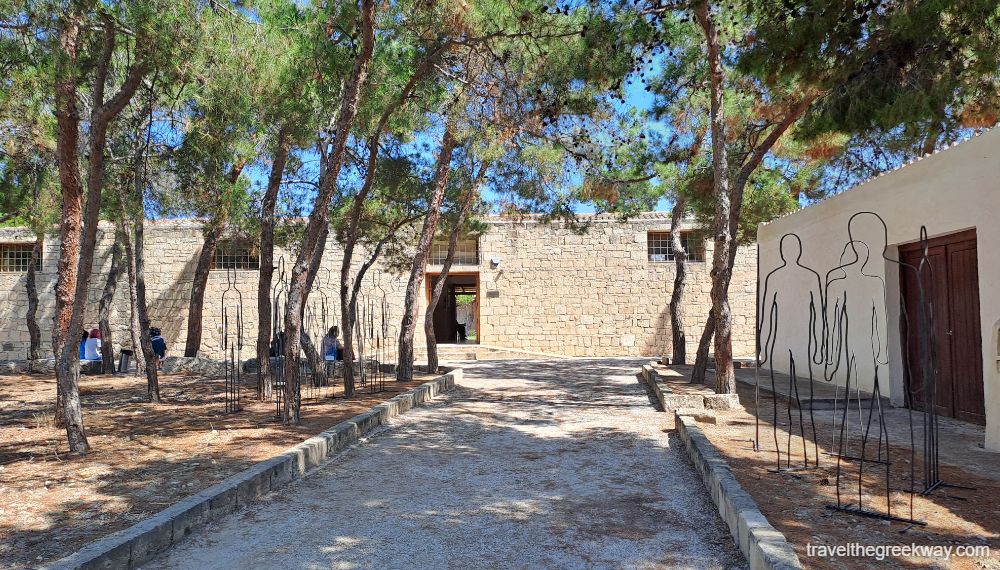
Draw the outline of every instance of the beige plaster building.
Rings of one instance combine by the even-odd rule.
[[[894,406],[905,405],[907,389],[916,394],[923,388],[920,377],[919,306],[933,306],[937,374],[935,378],[937,410],[944,415],[986,426],[986,448],[1000,451],[1000,266],[991,247],[1000,243],[1000,130],[994,130],[876,178],[839,195],[759,227],[761,339],[774,332],[775,355],[770,366],[787,373],[789,349],[796,356],[800,372],[811,351],[810,339],[820,340],[824,333],[814,326],[810,332],[810,303],[821,308],[820,298],[825,295],[828,329],[834,331],[838,313],[849,315],[845,350],[856,356],[856,374],[862,388],[871,389],[877,368],[883,395],[889,395]],[[915,269],[924,257],[920,240],[921,225],[927,228],[928,268],[923,304]],[[831,378],[843,386],[847,366],[841,366]],[[826,332],[828,346],[837,346],[836,332]],[[770,317],[772,306],[778,306],[777,326]],[[823,322],[820,308],[813,323]]]
[[[445,290],[449,291],[435,318],[438,340],[445,342],[460,340],[457,324],[463,324],[466,341],[499,347],[570,356],[659,355],[670,354],[669,303],[675,266],[668,245],[669,213],[653,212],[623,222],[612,216],[580,216],[588,227],[584,234],[558,223],[494,218],[487,220],[488,231],[463,243]],[[162,330],[171,354],[178,355],[184,348],[191,283],[202,238],[200,225],[192,221],[150,221],[146,230],[146,281],[152,322]],[[220,357],[223,297],[231,274],[244,302],[245,358],[252,358],[256,336],[257,258],[252,249],[232,242],[221,249],[210,277],[205,300],[202,354]],[[24,253],[33,238],[23,229],[0,229],[0,309],[0,359],[24,359],[28,348]],[[693,254],[686,297],[688,352],[693,355],[709,306],[711,244],[697,237],[689,224],[683,236]],[[756,249],[741,247],[732,286],[735,354],[747,356],[754,352]],[[308,311],[313,335],[321,336],[325,326],[339,323],[337,291],[342,249],[330,238]],[[376,318],[381,319],[381,299],[384,291],[394,346],[402,309],[405,278],[377,265],[363,288],[374,302]],[[49,352],[58,248],[57,239],[47,239],[38,279],[41,300],[39,314],[44,350]],[[99,298],[109,269],[113,231],[110,225],[101,230],[84,327],[95,328]],[[127,280],[121,279],[112,308],[111,317],[115,345],[130,344],[127,330],[129,314]],[[436,246],[427,270],[425,294],[439,271],[445,247]],[[421,296],[421,310],[416,345],[424,345],[422,326],[427,294]],[[276,256],[284,255],[290,270],[292,254],[279,251]]]

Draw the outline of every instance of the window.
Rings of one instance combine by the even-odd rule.
[[[674,256],[671,244],[670,232],[664,231],[649,231],[647,235],[647,251],[649,261],[674,261]],[[705,262],[705,255],[704,240],[696,232],[681,232],[681,239],[682,245],[686,251],[688,260],[698,262]]]
[[[258,270],[260,266],[259,254],[251,244],[244,241],[226,240],[220,242],[216,249],[214,261],[212,267],[213,270],[225,270],[229,269],[244,270]]]
[[[0,272],[15,273],[26,273],[31,265],[32,258],[33,244],[29,243],[0,243]],[[34,266],[36,270],[41,270],[41,259],[39,258]]]
[[[458,240],[453,259],[453,264],[458,265],[479,265],[478,237],[471,237]],[[429,264],[434,265],[443,265],[447,257],[448,248],[449,244],[448,240],[435,240],[432,245],[430,255]]]

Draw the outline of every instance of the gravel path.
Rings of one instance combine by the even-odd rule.
[[[742,568],[746,566],[675,436],[665,433],[666,414],[656,412],[635,374],[642,361],[634,359],[578,359],[570,360],[481,362],[465,365],[465,378],[458,389],[428,406],[413,410],[317,471],[254,506],[207,527],[145,567],[207,570],[214,568]]]

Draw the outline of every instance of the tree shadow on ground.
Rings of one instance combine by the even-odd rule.
[[[667,418],[650,407],[643,387],[636,380],[634,362],[574,361],[561,366],[537,362],[477,363],[465,369],[466,380],[444,400],[436,401],[343,455],[337,461],[192,539],[149,567],[181,567],[189,563],[207,568],[246,564],[306,567],[394,565],[404,558],[409,567],[666,567],[739,568],[745,565],[676,436],[660,429]],[[282,545],[294,545],[291,552],[281,552]],[[226,561],[212,556],[226,552]],[[552,407],[552,401],[572,404]]]
[[[921,497],[923,466],[921,447],[923,436],[918,412],[914,412],[914,439],[917,443],[916,455],[910,453],[908,422],[905,409],[886,409],[886,425],[890,427],[888,502],[885,464],[872,461],[878,459],[878,421],[874,422],[864,447],[866,459],[863,470],[858,459],[842,458],[839,464],[841,505],[886,513],[888,503],[892,515],[911,518],[910,488],[916,490],[912,502],[914,518],[928,522],[927,526],[913,526],[828,509],[837,504],[839,429],[843,411],[815,410],[816,432],[812,428],[807,409],[803,411],[804,430],[796,408],[792,407],[790,422],[788,401],[779,399],[776,406],[769,397],[760,397],[759,450],[753,451],[758,425],[751,414],[755,411],[753,386],[739,384],[737,390],[748,413],[721,414],[718,426],[704,425],[702,429],[726,457],[741,484],[750,492],[769,521],[787,536],[809,568],[869,568],[874,561],[864,558],[820,559],[806,557],[805,544],[840,545],[850,543],[877,545],[989,545],[995,558],[982,567],[1000,564],[1000,489],[1000,481],[977,474],[978,465],[965,468],[941,462],[942,479],[970,486],[976,490],[943,490]],[[861,456],[862,434],[856,406],[849,416],[853,422],[844,440],[845,455]],[[925,567],[935,561],[891,557],[881,565],[888,567]],[[951,562],[950,567],[981,567],[971,560]],[[804,469],[806,452],[812,466],[819,451],[820,467]],[[777,474],[779,447],[782,467],[788,469],[791,446],[791,471]]]
[[[255,376],[245,375],[243,413],[224,414],[224,379],[164,374],[161,380],[162,405],[145,402],[145,379],[128,376],[87,376],[81,380],[81,395],[92,452],[84,457],[67,454],[64,431],[51,425],[51,404],[55,396],[54,378],[41,376],[0,376],[0,494],[6,499],[0,506],[0,567],[30,567],[67,555],[92,540],[127,527],[181,499],[214,484],[430,378],[424,375],[408,383],[386,382],[386,392],[305,402],[302,426],[283,426],[274,419],[274,403],[253,401]]]

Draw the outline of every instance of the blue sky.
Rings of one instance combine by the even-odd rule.
[[[640,82],[636,81],[631,83],[625,82],[625,88],[626,96],[624,105],[615,102],[616,108],[620,111],[626,111],[633,108],[641,112],[647,112],[652,108],[653,96],[644,90]],[[245,172],[250,179],[254,187],[262,188],[267,184],[268,168],[261,165],[255,165],[255,167],[248,168]],[[581,214],[592,213],[596,210],[593,205],[588,203],[580,204],[574,204],[573,211]],[[483,191],[485,200],[495,203],[498,195],[488,188]],[[667,200],[661,199],[655,209],[659,211],[668,211],[671,206]],[[660,123],[651,119],[648,124],[649,129],[663,131],[665,127]],[[313,160],[317,158],[314,152],[310,152],[305,155]],[[306,161],[311,159],[303,157]]]

